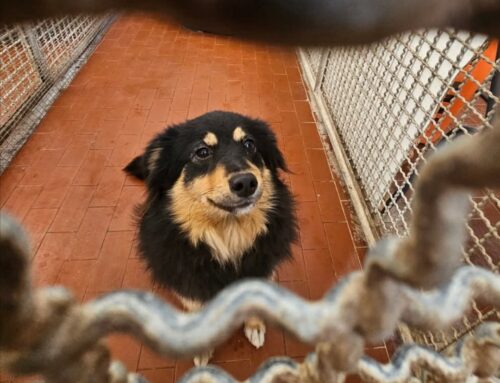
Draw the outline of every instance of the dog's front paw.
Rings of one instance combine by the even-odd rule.
[[[196,367],[199,367],[208,365],[209,362],[213,355],[213,350],[208,350],[210,351],[203,352],[202,354],[195,356],[193,360]]]
[[[259,319],[255,318],[251,318],[245,322],[244,332],[246,337],[252,345],[258,349],[264,345],[266,328],[264,323]]]

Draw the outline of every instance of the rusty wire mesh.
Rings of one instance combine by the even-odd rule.
[[[90,51],[110,20],[110,16],[100,17],[80,16],[46,20],[24,25],[0,25],[0,166],[1,173],[44,115],[57,96],[60,89],[66,86],[77,71],[86,56],[85,52]]]
[[[331,122],[332,128],[338,136],[365,205],[361,210],[368,211],[377,237],[391,233],[400,236],[406,235],[412,212],[412,198],[415,180],[427,158],[444,144],[464,135],[472,135],[491,127],[494,111],[499,106],[500,60],[498,41],[484,36],[450,30],[446,31],[424,30],[409,34],[403,34],[370,46],[301,50],[302,64],[315,100],[323,105],[322,111]],[[500,202],[498,190],[478,190],[472,198],[472,209],[467,227],[469,239],[463,250],[464,259],[468,264],[483,266],[498,274],[500,259]],[[463,319],[463,324],[446,333],[412,332],[412,338],[441,351],[486,319],[499,318],[499,311],[475,305],[473,313]]]

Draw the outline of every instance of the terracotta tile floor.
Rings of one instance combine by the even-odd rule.
[[[366,250],[363,241],[353,241],[353,229],[348,210],[349,202],[336,176],[332,176],[308,101],[296,55],[293,51],[239,42],[229,38],[192,33],[145,17],[122,17],[111,28],[98,48],[65,92],[59,98],[1,178],[0,201],[2,208],[21,220],[31,235],[34,254],[33,262],[36,286],[62,284],[73,290],[78,299],[84,301],[118,288],[134,288],[152,290],[170,300],[169,294],[153,288],[134,247],[134,227],[131,216],[134,205],[143,199],[144,187],[126,176],[120,169],[164,126],[215,109],[232,110],[263,118],[272,124],[293,173],[286,176],[298,202],[298,215],[300,223],[300,243],[294,246],[294,261],[279,270],[279,283],[306,298],[317,299],[335,282],[347,272],[360,268],[360,258]],[[241,379],[248,377],[266,357],[285,354],[300,360],[312,349],[270,328],[264,349],[254,350],[240,332],[216,352],[213,361]],[[167,383],[179,378],[191,365],[191,361],[176,361],[156,356],[130,338],[123,336],[111,336],[110,341],[115,357],[125,362],[130,370],[139,370],[153,383]],[[373,348],[368,351],[379,360],[387,360],[386,348]]]

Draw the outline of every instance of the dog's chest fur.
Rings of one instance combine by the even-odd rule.
[[[207,244],[211,248],[213,257],[221,263],[231,262],[236,263],[245,252],[252,247],[257,237],[267,231],[264,219],[257,214],[247,217],[230,217],[216,224],[208,226],[191,229],[190,238],[194,243],[201,241]]]
[[[220,264],[231,263],[237,264],[242,255],[253,246],[258,236],[267,233],[267,221],[265,213],[257,208],[250,214],[242,216],[229,216],[223,217],[219,220],[215,219],[210,219],[201,211],[205,208],[203,205],[194,203],[187,209],[176,209],[176,220],[193,245],[196,246],[201,242],[206,244],[211,250],[211,254]],[[179,214],[182,211],[187,214]]]

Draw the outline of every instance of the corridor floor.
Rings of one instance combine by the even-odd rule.
[[[68,88],[57,100],[32,136],[1,177],[0,206],[23,223],[32,239],[35,286],[60,284],[69,288],[81,302],[116,289],[127,288],[150,290],[176,304],[169,294],[153,286],[136,251],[133,207],[144,198],[144,186],[123,174],[122,167],[140,152],[153,135],[169,124],[216,109],[230,110],[265,119],[272,125],[292,173],[284,175],[298,202],[300,241],[294,247],[294,261],[279,269],[279,284],[306,298],[317,299],[336,281],[348,272],[359,268],[367,245],[361,240],[355,240],[348,199],[336,175],[331,171],[310,107],[295,51],[240,42],[230,38],[192,32],[142,16],[127,16],[116,20],[96,50]],[[216,351],[213,362],[240,379],[246,378],[269,356],[287,355],[300,360],[312,349],[269,327],[264,348],[253,350],[241,331]],[[191,360],[174,360],[157,356],[129,337],[114,334],[109,340],[115,358],[122,360],[131,371],[139,371],[153,383],[175,382],[192,364]],[[387,361],[386,348],[371,347],[368,352],[380,361]],[[12,381],[4,376],[2,383]]]

